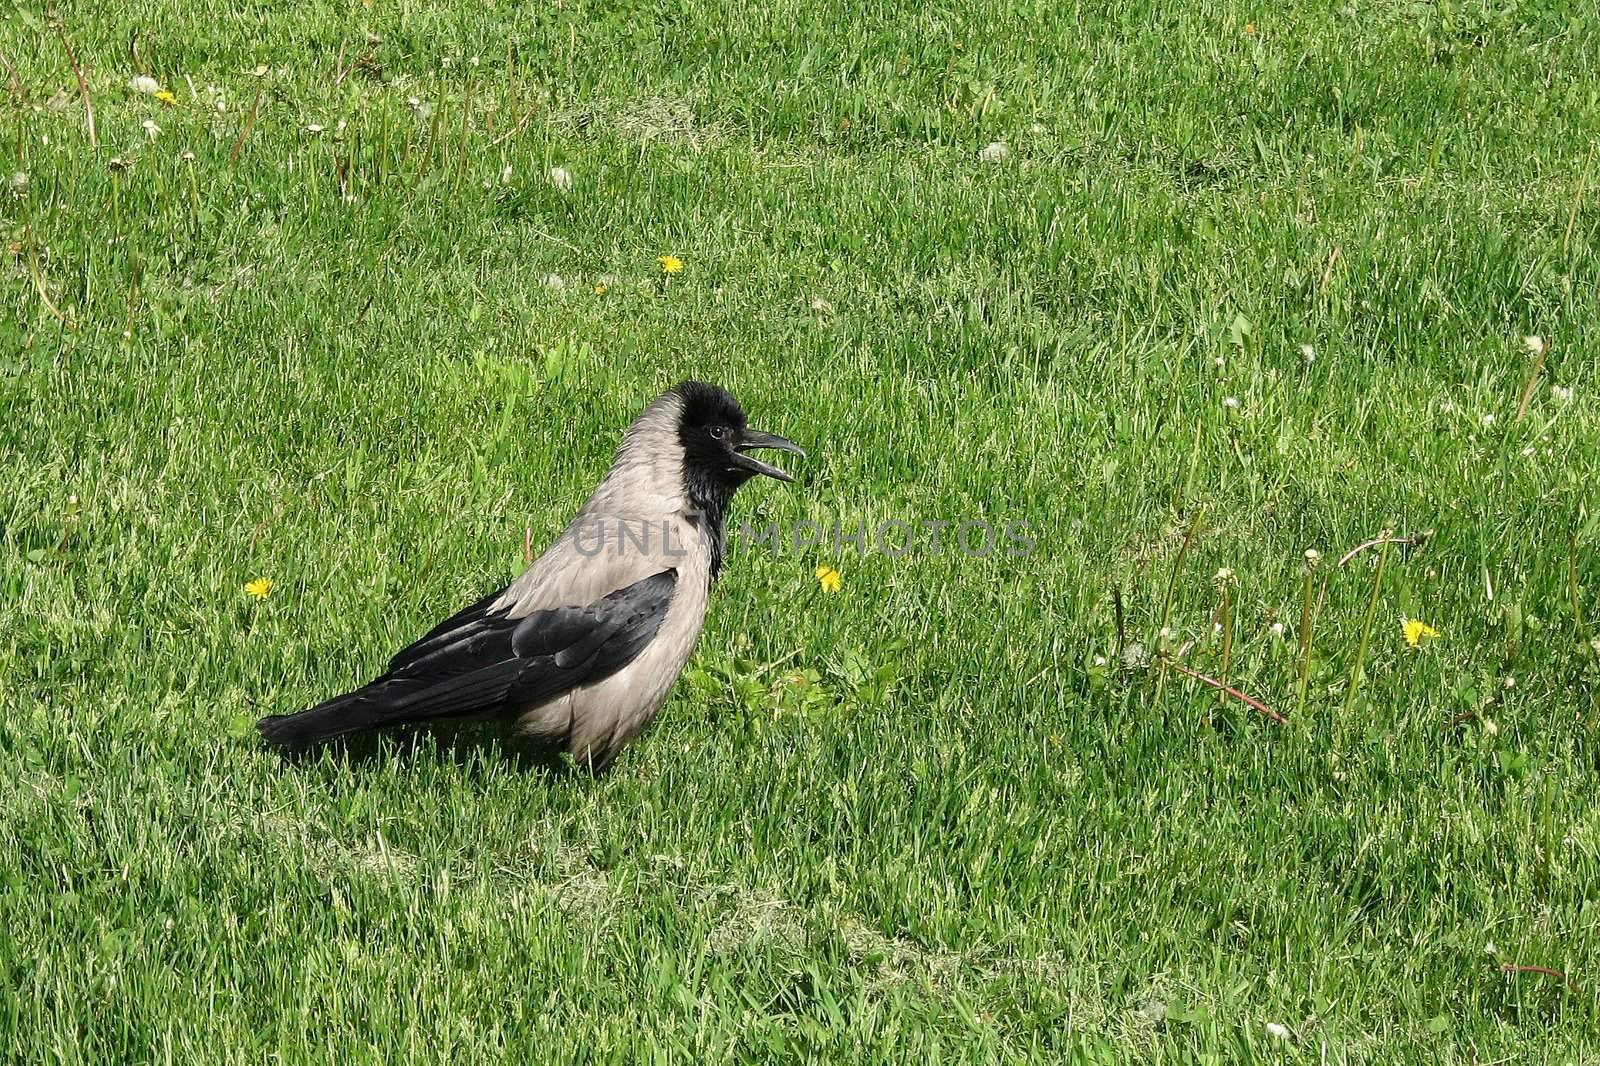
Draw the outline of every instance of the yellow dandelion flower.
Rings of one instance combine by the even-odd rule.
[[[163,89],[153,94],[155,99],[168,106],[174,106],[177,101],[176,95],[169,90]]]
[[[597,295],[604,295],[607,291],[607,286],[604,284],[596,284],[593,291]]]
[[[670,254],[658,256],[658,261],[662,272],[669,275],[681,272],[684,268],[684,263],[678,256]]]
[[[815,575],[821,587],[824,592],[833,593],[840,591],[842,583],[842,579],[838,570],[826,565],[816,567]]]
[[[246,594],[258,601],[266,600],[273,586],[273,581],[269,578],[261,577],[247,583],[244,587]]]
[[[1257,31],[1255,24],[1252,22],[1247,22],[1244,27],[1243,31],[1245,35],[1250,36],[1256,35]]]
[[[1439,637],[1439,631],[1427,623],[1417,619],[1402,619],[1402,632],[1407,644],[1412,647],[1418,647],[1424,639],[1430,639]]]

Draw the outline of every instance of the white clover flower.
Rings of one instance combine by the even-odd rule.
[[[1237,411],[1240,407],[1240,401],[1238,397],[1234,396],[1226,396],[1222,402],[1224,408],[1231,411]]]
[[[1265,1023],[1265,1030],[1268,1035],[1279,1040],[1288,1040],[1290,1036],[1290,1032],[1287,1027],[1281,1024],[1272,1022]]]
[[[1220,355],[1215,356],[1213,361],[1215,366],[1221,368],[1225,366],[1226,361],[1224,356],[1219,354]]]
[[[1095,655],[1093,662],[1094,667],[1103,667],[1107,665],[1107,660],[1105,656],[1101,655]]]
[[[833,305],[824,298],[818,296],[813,298],[810,304],[812,310],[821,314],[827,314],[833,312]]]
[[[29,183],[29,177],[26,172],[19,170],[11,174],[10,185],[13,190],[20,192],[25,190]]]
[[[1284,637],[1286,630],[1284,623],[1280,621],[1272,624],[1271,631],[1275,637],[1280,639]]]
[[[1009,149],[1003,141],[993,141],[980,150],[978,154],[979,160],[988,163],[997,163],[1002,162],[1009,157]]]
[[[320,124],[314,123],[306,125],[306,131],[314,135],[320,134],[325,131],[326,127]]]
[[[1491,956],[1499,956],[1499,950],[1496,944],[1491,940],[1485,944],[1485,953]]]
[[[1307,366],[1311,365],[1316,359],[1316,350],[1310,343],[1301,345],[1299,350],[1302,363]]]
[[[135,91],[147,95],[154,95],[162,91],[162,87],[159,81],[146,75],[138,75],[129,80],[129,87]]]
[[[1495,416],[1491,411],[1482,415],[1481,421],[1484,426],[1492,426],[1495,422]]]
[[[551,185],[561,192],[569,192],[573,187],[573,179],[570,173],[563,167],[558,166],[550,168],[548,175],[548,179]]]
[[[563,277],[558,274],[551,273],[542,276],[540,280],[543,285],[550,289],[558,291],[566,288],[566,283]]]
[[[1572,391],[1570,387],[1562,386],[1554,384],[1550,386],[1550,395],[1555,401],[1563,403],[1570,402],[1572,395]]]
[[[1525,348],[1529,354],[1536,357],[1543,354],[1545,350],[1545,342],[1541,336],[1535,335],[1523,336],[1523,343]]]
[[[513,180],[514,171],[511,164],[506,164],[503,168],[500,177],[501,184],[508,184]]]

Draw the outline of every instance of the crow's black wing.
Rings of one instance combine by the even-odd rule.
[[[487,717],[515,713],[585,683],[603,679],[629,663],[656,637],[675,592],[677,572],[669,568],[586,605],[557,607],[516,618],[491,610],[496,594],[458,613],[394,657],[387,672],[362,688],[295,715],[263,719],[257,726],[269,740],[295,747],[366,729],[441,719]]]

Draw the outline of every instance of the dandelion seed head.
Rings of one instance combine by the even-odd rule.
[[[541,284],[550,289],[558,291],[566,288],[566,283],[563,277],[558,274],[550,273],[542,276],[540,279]]]
[[[1570,387],[1558,385],[1551,385],[1550,390],[1550,394],[1553,399],[1558,402],[1565,403],[1570,401],[1572,397],[1572,391]]]
[[[10,185],[13,190],[19,192],[24,191],[27,187],[29,183],[29,177],[26,172],[20,170],[13,172],[10,178]]]
[[[152,77],[140,74],[129,80],[129,88],[139,93],[152,96],[162,91],[162,86],[159,81]]]
[[[1228,410],[1238,410],[1240,407],[1240,401],[1238,397],[1234,396],[1227,396],[1222,402],[1223,407]]]
[[[1276,638],[1283,638],[1287,629],[1282,621],[1272,623],[1271,631]]]
[[[1314,362],[1316,358],[1316,351],[1313,345],[1307,343],[1300,346],[1299,350],[1302,363],[1308,366]]]
[[[993,141],[982,148],[978,154],[979,160],[988,163],[996,163],[1003,162],[1010,154],[1009,149],[1003,141]]]
[[[162,129],[152,120],[146,119],[140,124],[150,139],[155,140],[160,134]]]
[[[569,192],[573,187],[573,179],[568,170],[563,167],[558,166],[550,168],[548,175],[548,179],[551,185],[561,192]]]

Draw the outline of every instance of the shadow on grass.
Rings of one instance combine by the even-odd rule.
[[[430,755],[440,762],[449,763],[478,775],[497,768],[544,779],[550,783],[571,778],[579,780],[592,776],[567,755],[517,736],[492,724],[464,723],[404,727],[376,733],[354,734],[303,748],[281,748],[257,740],[253,741],[282,760],[288,766],[308,768],[327,759],[350,768],[369,770],[384,762],[405,762]]]

